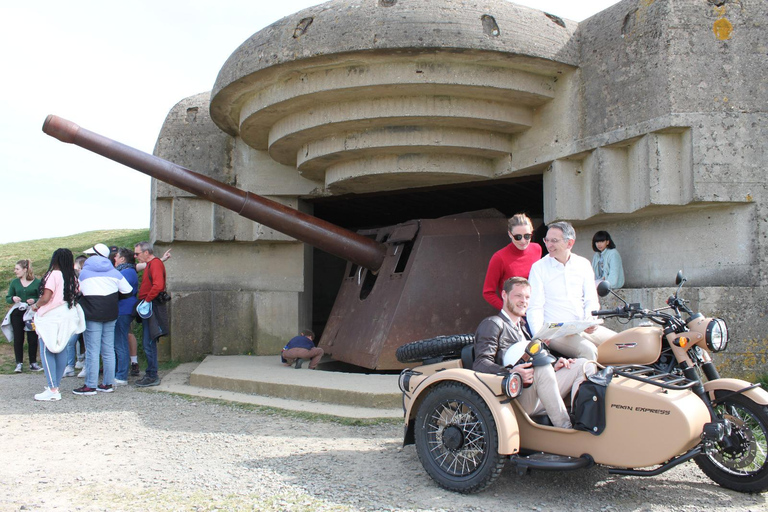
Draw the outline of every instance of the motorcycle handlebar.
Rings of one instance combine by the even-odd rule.
[[[595,316],[618,315],[624,313],[624,308],[620,307],[617,307],[617,308],[609,310],[598,310],[592,311],[592,315]]]

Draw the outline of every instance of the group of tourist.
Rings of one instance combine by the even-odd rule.
[[[489,264],[482,295],[499,313],[483,320],[476,331],[474,370],[487,373],[516,372],[522,377],[524,388],[518,400],[525,411],[532,416],[546,411],[554,426],[570,429],[572,425],[563,400],[569,393],[573,397],[580,384],[596,369],[587,362],[597,360],[597,347],[616,333],[596,323],[589,325],[579,334],[540,340],[565,357],[553,358],[553,363],[536,366],[520,350],[520,357],[511,364],[503,362],[506,352],[514,345],[528,342],[546,331],[550,323],[573,322],[594,320],[591,312],[600,308],[595,284],[606,279],[614,289],[624,285],[623,266],[614,242],[606,231],[599,231],[593,236],[592,245],[595,255],[592,262],[571,252],[576,239],[574,228],[567,221],[549,224],[544,241],[548,254],[542,258],[542,247],[533,241],[533,224],[526,215],[518,214],[509,219],[508,229],[511,243],[493,255]]]
[[[83,367],[78,377],[86,379],[82,386],[73,390],[76,395],[93,395],[113,392],[115,387],[128,384],[128,375],[140,376],[136,340],[131,331],[134,318],[143,322],[143,347],[148,362],[144,376],[135,382],[136,387],[159,386],[157,354],[157,339],[168,333],[166,306],[167,299],[164,261],[170,257],[170,249],[160,258],[154,257],[152,244],[140,242],[132,249],[96,244],[75,260],[70,249],[58,249],[53,253],[48,269],[41,279],[35,279],[30,260],[19,260],[14,267],[16,278],[11,281],[6,300],[12,306],[3,322],[3,332],[14,345],[17,373],[23,372],[23,350],[25,333],[28,346],[29,370],[45,371],[46,385],[44,392],[35,395],[35,400],[46,401],[61,400],[60,383],[63,377],[74,376],[76,368]],[[82,339],[81,354],[84,348],[84,363],[76,356],[78,339]],[[42,368],[37,362],[38,344]],[[143,277],[139,286],[138,272],[143,271]]]

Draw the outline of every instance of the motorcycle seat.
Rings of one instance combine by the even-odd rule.
[[[474,349],[474,344],[470,344],[463,347],[461,353],[461,358],[462,368],[468,369],[472,369],[475,358]]]

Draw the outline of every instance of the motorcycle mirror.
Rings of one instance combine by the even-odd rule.
[[[626,305],[628,304],[624,299],[613,291],[611,286],[609,282],[605,280],[598,282],[597,288],[597,292],[600,297],[605,297],[609,294],[613,295]]]
[[[676,276],[675,284],[678,285],[679,285],[685,282],[686,280],[683,274],[682,270],[679,270]]]

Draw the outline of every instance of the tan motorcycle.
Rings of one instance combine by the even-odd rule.
[[[678,272],[678,290],[663,309],[649,310],[625,302],[620,308],[593,312],[597,316],[647,320],[657,325],[629,328],[599,346],[598,363],[607,367],[581,386],[571,411],[575,429],[563,429],[552,426],[547,417],[531,417],[514,401],[522,390],[522,379],[515,373],[496,375],[472,371],[472,335],[448,336],[408,344],[398,349],[398,358],[403,362],[422,360],[424,365],[402,371],[399,383],[404,398],[405,444],[414,444],[424,469],[441,487],[464,493],[479,492],[491,484],[509,461],[522,473],[532,469],[569,470],[603,464],[615,475],[654,476],[691,459],[718,485],[742,492],[763,492],[768,490],[768,393],[758,385],[736,379],[720,378],[708,353],[726,349],[729,335],[724,321],[693,313],[678,295],[685,278]],[[544,345],[535,340],[525,349],[533,361],[552,361]],[[661,368],[659,362],[665,352],[673,353],[676,364]],[[600,285],[599,292],[602,296],[612,292],[607,284]]]

